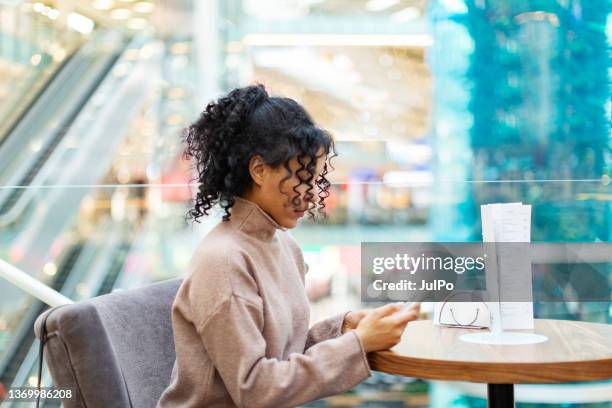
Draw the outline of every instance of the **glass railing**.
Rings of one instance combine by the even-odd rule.
[[[184,276],[190,259],[200,239],[221,220],[219,210],[197,225],[184,221],[193,187],[176,167],[162,168],[160,179],[142,184],[133,182],[80,185],[48,185],[37,187],[35,197],[20,221],[0,231],[0,256],[76,301],[117,290],[140,287],[153,282]],[[331,185],[327,222],[314,222],[304,219],[291,233],[301,245],[309,270],[307,277],[307,292],[311,300],[313,321],[350,308],[372,307],[361,302],[360,246],[362,242],[433,242],[440,230],[446,238],[454,229],[464,234],[467,224],[472,228],[472,241],[479,241],[480,229],[478,208],[483,203],[521,201],[532,206],[532,235],[551,237],[546,242],[609,242],[610,204],[604,199],[612,194],[612,188],[605,180],[463,183],[463,188],[491,198],[501,191],[512,192],[512,200],[501,196],[495,199],[479,200],[471,193],[469,206],[435,193],[440,187],[436,181],[424,183],[406,181],[400,183],[366,182],[349,182]],[[30,364],[35,343],[22,324],[32,325],[34,318],[47,307],[6,282],[0,282],[3,296],[0,302],[0,323],[3,327],[0,349],[6,381],[31,381],[35,368],[25,368],[20,364]],[[608,301],[586,302],[565,301],[536,303],[535,317],[612,323],[611,261],[602,268],[602,286],[607,287]],[[448,389],[393,377],[377,375],[371,382],[360,387],[378,392],[399,388],[414,393],[446,393]],[[146,153],[129,155],[131,161],[149,162],[154,158]],[[528,192],[534,189],[547,193],[524,200],[517,192]],[[94,160],[84,149],[77,149],[75,155],[84,154],[87,161]],[[568,278],[566,283],[577,282],[580,277]],[[446,217],[450,222],[440,222],[435,217]],[[424,318],[432,318],[426,306]],[[565,236],[559,233],[561,226],[565,226]],[[579,274],[582,269],[576,268],[572,273]],[[538,284],[538,276],[534,275],[534,285]],[[460,394],[468,391],[458,387]],[[443,209],[445,215],[435,215]]]
[[[372,306],[361,302],[360,246],[362,242],[481,242],[481,204],[519,202],[532,205],[531,238],[534,242],[608,243],[612,237],[612,199],[606,129],[587,130],[592,117],[572,116],[576,101],[551,99],[556,115],[528,115],[537,100],[529,99],[525,106],[515,104],[513,113],[489,110],[489,105],[505,106],[514,100],[518,80],[512,70],[517,57],[532,61],[529,53],[502,60],[511,65],[495,102],[486,102],[490,83],[478,82],[489,77],[476,70],[470,74],[475,85],[469,91],[461,89],[473,44],[459,17],[435,22],[430,56],[436,60],[426,78],[414,77],[396,82],[370,82],[366,92],[412,81],[392,95],[417,94],[419,113],[393,120],[389,127],[370,129],[365,121],[353,121],[357,116],[370,118],[376,112],[339,113],[339,120],[358,123],[345,134],[361,127],[376,131],[366,143],[339,141],[327,206],[328,218],[324,223],[305,220],[290,233],[298,240],[309,268],[306,290],[311,301],[313,321],[347,309]],[[184,221],[195,186],[190,184],[189,163],[180,160],[180,129],[196,116],[193,87],[196,69],[190,59],[190,40],[181,38],[129,47],[108,76],[55,145],[24,138],[23,147],[1,157],[11,157],[0,173],[0,257],[76,301],[117,290],[136,288],[153,282],[183,276],[198,242],[221,219],[218,212],[194,225]],[[34,318],[47,306],[0,279],[0,382],[6,386],[32,384],[37,345],[31,330]],[[376,374],[350,393],[329,399],[331,405],[364,400],[367,393],[382,406],[485,407],[485,400],[467,387]],[[610,263],[601,266],[601,286],[609,298],[596,302],[575,302],[570,295],[564,301],[536,303],[535,317],[612,323]],[[36,71],[59,61],[12,33],[0,38],[1,42],[25,51],[17,60],[19,82],[41,77]],[[385,12],[370,27],[361,24],[368,16],[356,15],[355,9],[326,10],[327,1],[314,6],[314,31],[328,27],[331,21],[344,21],[373,32],[388,22]],[[365,55],[356,61],[374,61],[387,68],[403,60],[383,51]],[[571,293],[580,270],[564,267],[565,285],[549,289]],[[525,35],[550,14],[532,13],[521,17]],[[596,92],[594,115],[609,111],[609,102]],[[324,119],[328,108],[331,98],[309,102]],[[535,76],[525,81],[525,94],[549,79]],[[287,30],[306,27],[259,21],[264,26]],[[424,18],[425,9],[407,10],[408,20]],[[225,69],[243,70],[246,65],[228,58]],[[47,130],[52,130],[58,115],[43,116]],[[479,53],[471,63],[477,68],[489,61]],[[347,51],[333,60],[336,66],[346,65]],[[573,385],[558,385],[555,393],[574,390]],[[256,64],[270,57],[253,51]],[[282,57],[277,60],[295,67],[295,59]],[[0,98],[2,108],[15,105],[10,100]],[[330,80],[321,76],[320,89],[330,85]],[[397,71],[389,70],[387,79],[396,81]],[[347,100],[354,94],[330,91]],[[228,54],[242,47],[227,43]],[[346,16],[343,20],[329,20],[326,15]],[[312,61],[307,53],[302,65],[307,68]],[[65,92],[81,92],[83,87],[73,86]],[[431,308],[424,306],[424,318],[431,317]],[[406,140],[411,134],[419,135],[420,141]],[[240,29],[229,37],[239,42]],[[256,41],[245,48],[252,51],[258,46]],[[402,67],[400,77],[414,68]],[[531,127],[539,132],[529,141]],[[67,94],[58,94],[59,99],[71,100]],[[303,84],[286,89],[308,89]],[[475,22],[486,17],[476,13]],[[534,286],[542,276],[534,276]]]

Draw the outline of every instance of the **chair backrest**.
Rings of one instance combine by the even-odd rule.
[[[75,390],[73,397],[62,402],[65,407],[122,407],[147,408],[154,407],[162,393],[169,383],[175,359],[175,352],[171,318],[171,307],[182,280],[178,278],[153,284],[138,289],[116,292],[68,305],[51,308],[37,318],[34,329],[40,340],[41,326],[46,317],[46,338],[44,354],[55,387]]]

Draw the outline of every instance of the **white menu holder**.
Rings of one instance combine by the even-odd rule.
[[[460,336],[460,340],[472,343],[496,345],[519,345],[540,343],[548,340],[548,337],[530,332],[517,332],[508,330],[534,330],[533,305],[531,297],[532,289],[531,260],[529,256],[529,251],[522,251],[520,245],[512,246],[502,245],[496,246],[492,258],[486,259],[486,272],[487,290],[497,295],[493,297],[498,301],[487,303],[491,314],[491,327],[489,332],[468,333]],[[483,242],[501,242],[529,243],[531,226],[531,206],[520,203],[510,203],[506,204],[481,205]],[[504,293],[518,292],[530,294],[528,302],[505,302],[501,299],[502,287]]]

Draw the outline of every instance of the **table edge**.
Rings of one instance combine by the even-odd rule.
[[[466,381],[484,383],[557,383],[581,381],[599,381],[612,379],[612,358],[574,361],[526,363],[522,362],[511,363],[466,361],[458,360],[439,360],[414,357],[402,356],[391,350],[372,352],[368,354],[368,361],[372,370],[398,375],[413,377],[439,380]]]

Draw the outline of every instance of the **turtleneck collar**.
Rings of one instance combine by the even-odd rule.
[[[230,222],[235,225],[236,229],[242,232],[260,239],[271,240],[275,235],[276,229],[287,230],[287,228],[280,225],[256,203],[241,197],[236,196],[234,204],[230,209]]]

